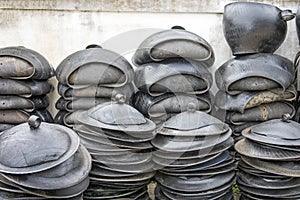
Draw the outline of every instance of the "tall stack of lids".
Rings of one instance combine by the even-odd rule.
[[[134,92],[134,88],[132,83],[133,79],[133,68],[124,57],[116,53],[106,49],[104,49],[97,45],[90,45],[85,49],[74,53],[65,58],[59,65],[56,70],[56,75],[58,82],[58,92],[61,96],[56,103],[56,107],[59,111],[55,118],[56,123],[72,126],[76,123],[76,116],[80,113],[96,105],[106,102],[110,102],[113,97],[118,93],[124,94],[128,99]]]
[[[0,127],[0,131],[2,131],[27,121],[30,115],[34,114],[39,116],[44,121],[53,122],[52,116],[46,109],[49,104],[49,100],[46,95],[52,90],[52,85],[47,80],[55,75],[53,69],[45,58],[37,52],[23,47],[8,47],[0,49]]]
[[[80,143],[79,138],[73,130],[60,125],[46,123],[41,121],[39,117],[33,115],[29,118],[28,123],[24,123],[2,132],[0,135],[0,198],[3,199],[67,199],[78,200],[82,199],[82,193],[88,187],[89,181],[88,175],[91,168],[91,158],[87,150]]]
[[[152,160],[152,146],[150,142],[154,137],[154,131],[156,127],[155,123],[145,117],[134,108],[125,103],[126,99],[124,95],[117,94],[114,102],[109,102],[98,105],[78,115],[78,120],[80,124],[74,127],[81,139],[81,143],[88,149],[93,159],[93,166],[90,175],[91,182],[87,190],[84,194],[84,199],[149,199],[147,191],[147,186],[154,174]]]
[[[213,82],[211,73],[208,69],[214,62],[214,53],[212,48],[209,43],[199,36],[178,26],[176,26],[171,29],[162,31],[151,35],[142,42],[136,51],[133,57],[133,62],[137,68],[135,72],[135,77],[134,81],[136,86],[139,90],[134,96],[132,102],[135,108],[136,108],[147,117],[154,121],[158,125],[160,125],[173,115],[186,111],[187,104],[192,102],[196,105],[197,109],[208,113],[211,111],[212,97],[209,91]]]
[[[300,162],[299,164],[300,156],[300,127],[299,123],[290,120],[290,116],[288,114],[283,116],[283,119],[275,119],[251,127],[244,130],[242,133],[245,138],[236,143],[235,146],[236,151],[241,155],[241,160],[239,164],[239,171],[237,181],[238,186],[242,194],[241,199],[270,199],[271,196],[274,199],[300,199]]]
[[[154,151],[153,160],[158,171],[155,176],[157,182],[157,186],[155,190],[155,195],[157,199],[167,200],[182,199],[213,199],[232,200],[232,184],[235,178],[235,170],[236,166],[235,161],[229,153],[228,149],[233,145],[233,140],[230,127],[224,123],[210,115],[200,111],[196,111],[196,105],[190,102],[186,111],[176,115],[165,122],[163,126],[157,130],[157,135],[152,143],[156,150]]]
[[[236,139],[240,139],[242,130],[252,125],[269,120],[279,118],[285,113],[289,113],[292,117],[295,113],[295,108],[290,102],[296,98],[297,93],[293,84],[295,77],[295,70],[292,61],[274,53],[280,46],[286,37],[287,27],[286,21],[292,19],[294,16],[290,10],[281,10],[274,6],[266,4],[249,2],[236,2],[225,6],[223,21],[223,29],[226,40],[230,47],[235,57],[226,62],[217,69],[215,73],[216,84],[219,90],[216,96],[216,106],[225,111],[221,117],[232,127]]]

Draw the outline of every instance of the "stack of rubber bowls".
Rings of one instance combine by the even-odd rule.
[[[34,114],[39,116],[44,121],[53,122],[53,118],[46,108],[48,107],[49,101],[46,95],[52,90],[52,85],[46,80],[54,76],[54,70],[43,56],[32,50],[22,47],[7,47],[0,49],[0,127],[0,131],[2,131],[27,121],[30,115]]]
[[[238,186],[242,194],[241,200],[252,199],[278,199],[282,200],[287,199],[300,199],[300,139],[300,124],[290,120],[290,115],[284,115],[283,119],[276,119],[256,125],[246,129],[241,133],[246,137],[235,144],[235,149],[241,156],[241,160],[239,164],[239,171],[237,181]]]
[[[76,123],[76,116],[80,113],[96,105],[106,102],[110,102],[113,97],[118,93],[124,94],[129,99],[134,92],[134,88],[132,83],[133,79],[133,68],[124,57],[114,52],[104,49],[96,45],[89,45],[86,49],[73,53],[62,61],[56,70],[56,75],[58,82],[58,93],[62,96],[56,103],[56,107],[59,111],[55,118],[55,122],[63,125],[72,126]]]
[[[193,103],[189,103],[187,111],[174,116],[164,123],[164,125],[157,130],[157,135],[152,143],[156,150],[153,154],[153,160],[158,170],[155,176],[157,182],[157,186],[155,190],[155,197],[159,200],[176,200],[187,199],[192,200],[209,199],[232,200],[232,184],[235,178],[235,173],[236,165],[234,159],[229,153],[228,149],[233,145],[233,140],[230,127],[224,123],[210,115],[200,111],[196,111],[196,105]]]
[[[91,168],[91,158],[87,150],[80,143],[79,136],[72,130],[60,125],[46,123],[41,121],[39,117],[33,115],[29,118],[28,123],[24,123],[2,132],[0,136],[0,199],[17,199],[21,200],[40,199],[64,199],[81,200],[83,191],[88,187],[89,181],[88,175]]]
[[[296,70],[297,74],[296,76],[297,80],[296,79],[297,91],[299,95],[300,87],[300,69],[299,71],[300,65],[300,50],[296,55],[294,61],[294,66]],[[297,32],[299,43],[300,46],[300,7],[299,5],[296,15],[296,26]],[[298,98],[295,106],[297,111],[296,115],[295,116],[295,120],[298,122],[300,122],[300,99],[298,94]]]
[[[286,21],[294,17],[289,10],[283,11],[274,6],[265,4],[249,2],[238,2],[226,5],[223,20],[223,28],[225,37],[230,47],[235,58],[231,59],[218,68],[215,73],[216,84],[219,90],[216,96],[215,103],[217,107],[224,111],[217,117],[225,120],[232,128],[236,141],[241,138],[241,131],[245,128],[258,123],[269,120],[279,118],[285,113],[289,113],[292,117],[295,112],[295,108],[290,102],[294,100],[296,96],[296,90],[293,84],[295,77],[295,71],[292,62],[286,58],[272,53],[282,44],[286,36],[287,28]]]
[[[150,36],[143,41],[138,48],[133,57],[133,62],[137,67],[134,81],[136,86],[139,90],[134,96],[132,100],[133,106],[159,126],[169,118],[174,115],[179,113],[185,111],[188,103],[193,102],[197,107],[197,109],[208,113],[211,111],[212,98],[209,90],[212,84],[212,76],[208,68],[214,64],[214,55],[212,47],[201,37],[185,30],[181,27],[176,26],[169,30],[161,31]]]
[[[88,189],[84,194],[84,199],[129,199],[133,200],[142,199],[149,199],[147,191],[147,186],[151,179],[155,173],[152,162],[152,146],[150,142],[155,136],[154,131],[156,127],[154,123],[146,118],[134,108],[126,104],[124,95],[117,94],[115,102],[109,102],[98,105],[78,115],[78,121],[82,124],[74,126],[81,139],[81,143],[88,149],[93,159],[93,166],[90,175],[91,182]]]

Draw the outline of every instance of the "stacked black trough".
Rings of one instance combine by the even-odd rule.
[[[154,174],[152,160],[152,146],[150,142],[154,137],[154,131],[156,127],[155,123],[146,118],[134,108],[125,103],[125,96],[117,94],[115,102],[109,103],[104,103],[94,107],[83,113],[78,115],[78,120],[81,124],[74,127],[81,138],[81,142],[88,150],[92,156],[93,160],[93,166],[90,175],[90,184],[84,195],[84,199],[120,199],[143,200],[150,199],[147,192],[147,186]]]
[[[114,52],[104,49],[96,45],[89,45],[86,49],[74,53],[65,58],[56,69],[56,76],[58,80],[58,93],[62,96],[56,103],[56,107],[59,111],[55,118],[55,122],[72,127],[76,122],[76,116],[80,113],[96,105],[106,102],[110,102],[113,97],[118,93],[123,94],[129,99],[134,92],[134,88],[132,83],[133,79],[133,71],[132,67],[125,58]]]
[[[297,77],[296,81],[297,89],[298,94],[299,94],[300,90],[300,50],[296,55],[294,61],[294,65],[297,72],[296,78]],[[296,15],[296,26],[297,32],[299,43],[300,46],[300,7],[299,5]],[[296,103],[295,106],[297,110],[297,112],[294,119],[298,122],[300,122],[300,99],[299,95]]]
[[[232,184],[235,179],[235,171],[236,165],[234,159],[229,153],[228,149],[233,145],[233,140],[230,127],[226,124],[208,114],[196,110],[195,104],[191,103],[188,106],[188,111],[179,114],[166,121],[162,127],[157,130],[157,135],[152,143],[156,150],[153,156],[153,160],[158,171],[155,177],[157,184],[155,191],[155,198],[158,200],[179,200],[183,199],[196,200],[207,199],[230,200],[233,198],[232,191]]]
[[[44,121],[53,122],[53,118],[46,108],[49,106],[49,100],[46,95],[52,90],[52,85],[47,80],[53,76],[54,76],[54,70],[43,56],[32,50],[22,47],[8,47],[0,49],[0,124],[0,132],[16,125],[27,121],[30,115],[34,114],[39,116]]]
[[[288,113],[292,116],[296,113],[294,107],[290,102],[294,100],[297,94],[294,86],[295,70],[291,61],[279,55],[273,54],[283,42],[286,36],[287,26],[286,21],[292,18],[293,14],[289,11],[282,11],[276,7],[266,4],[247,2],[239,2],[226,5],[224,13],[223,24],[224,34],[235,58],[229,60],[217,69],[215,75],[216,83],[219,90],[216,96],[216,106],[225,112],[218,117],[224,119],[232,127],[236,140],[241,139],[241,132],[243,129],[261,122],[273,119],[280,118],[283,114]]]
[[[158,125],[160,125],[172,116],[186,110],[188,103],[192,102],[196,105],[196,109],[209,113],[211,110],[212,99],[209,90],[212,84],[212,76],[208,69],[214,62],[214,54],[210,45],[201,37],[185,30],[181,27],[176,26],[169,30],[162,31],[152,35],[145,39],[140,45],[133,57],[133,62],[137,67],[134,81],[136,86],[139,90],[133,97],[132,102],[135,108],[136,108],[147,117],[154,121]]]
[[[299,199],[300,197],[300,144],[300,127],[299,123],[290,120],[288,115],[285,115],[282,120],[276,119],[256,125],[246,129],[241,133],[246,137],[235,144],[236,151],[241,155],[241,159],[239,163],[239,171],[237,181],[238,187],[242,193],[241,200],[262,199],[276,199],[280,200],[289,199]]]
[[[61,125],[51,124],[44,122],[38,117],[33,115],[29,117],[28,124],[24,123],[11,128],[3,132],[0,137],[0,199],[21,199],[25,200],[34,199],[59,199],[82,200],[82,195],[89,184],[89,171],[91,170],[92,162],[91,158],[88,152],[80,143],[79,137],[74,131]]]

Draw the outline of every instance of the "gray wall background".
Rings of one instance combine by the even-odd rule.
[[[76,51],[83,49],[89,44],[99,44],[106,48],[116,51],[130,60],[133,53],[139,43],[149,35],[162,29],[168,29],[174,25],[180,25],[206,39],[212,46],[215,52],[216,57],[216,61],[211,70],[214,74],[215,69],[227,60],[232,57],[230,50],[224,38],[222,30],[222,19],[223,9],[226,4],[237,1],[225,0],[0,0],[0,47],[19,45],[30,48],[39,52],[47,58],[54,68],[67,56]],[[300,50],[296,33],[295,24],[295,20],[288,21],[288,32],[286,40],[276,53],[293,60],[296,53]],[[257,2],[272,4],[282,9],[290,9],[295,13],[300,2],[299,0],[253,0]],[[55,101],[58,97],[56,90],[49,96]],[[54,105],[52,104],[50,110],[55,113]],[[53,84],[56,86],[56,80],[52,79]]]

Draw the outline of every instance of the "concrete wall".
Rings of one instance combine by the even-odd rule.
[[[72,0],[0,0],[0,47],[16,45],[21,45],[35,50],[39,52],[47,58],[51,64],[55,67],[67,56],[76,51],[84,48],[89,44],[94,43],[99,44],[106,48],[117,51],[129,59],[134,51],[142,40],[149,35],[162,29],[167,29],[175,25],[180,25],[206,39],[213,46],[216,56],[216,62],[212,69],[212,72],[224,62],[232,57],[231,53],[222,33],[222,14],[224,5],[234,1],[226,0],[116,0]],[[276,53],[292,59],[299,49],[295,26],[295,19],[288,23],[288,34],[284,43]],[[272,4],[284,9],[288,8],[296,13],[299,0],[264,0],[256,2],[262,2]],[[57,99],[57,95],[55,91],[51,96],[53,100]],[[51,111],[56,112],[52,104]],[[55,85],[56,80],[52,80]]]

